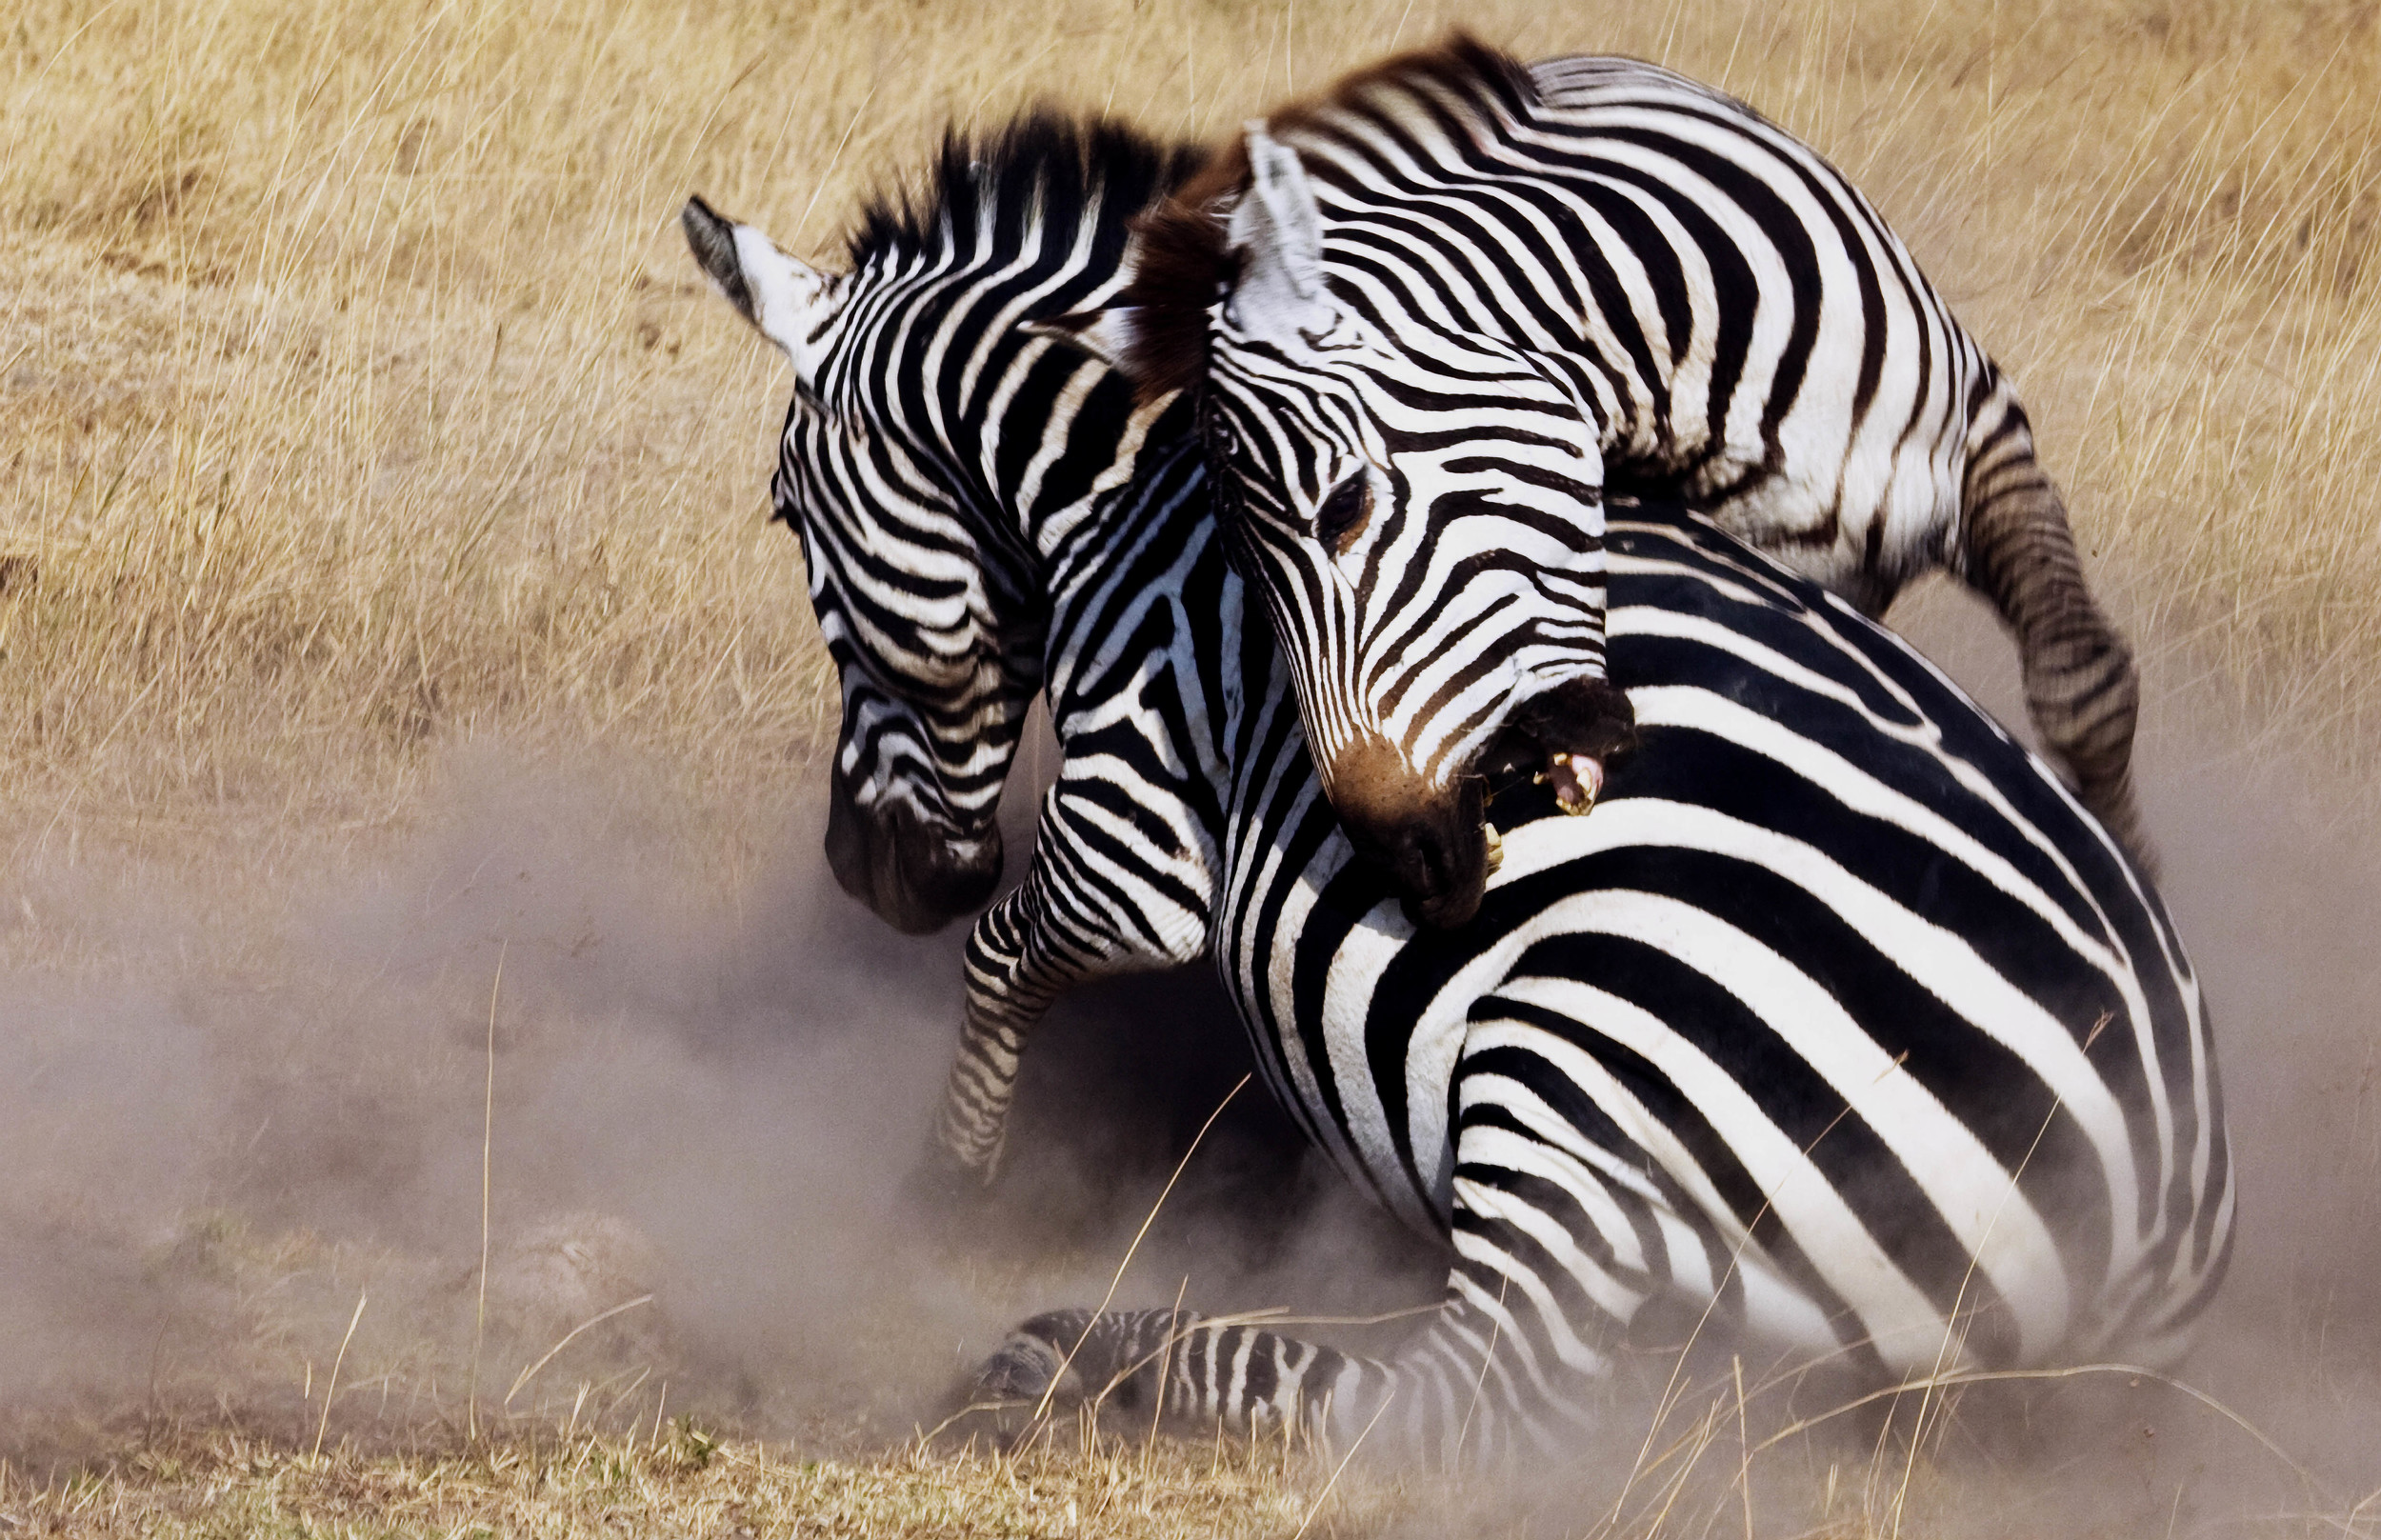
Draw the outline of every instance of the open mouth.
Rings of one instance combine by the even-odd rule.
[[[1518,766],[1509,759],[1498,773],[1490,773],[1491,790],[1487,802],[1492,802],[1496,793],[1517,783],[1525,773],[1532,784],[1551,786],[1557,806],[1567,814],[1579,817],[1592,811],[1606,778],[1604,762],[1592,756],[1534,747],[1537,751]],[[1504,851],[1501,833],[1493,822],[1484,821],[1480,830],[1486,845],[1486,870],[1491,876],[1501,869]]]
[[[1547,768],[1537,771],[1533,778],[1536,783],[1551,785],[1559,808],[1568,815],[1583,815],[1591,810],[1604,783],[1605,771],[1602,761],[1591,756],[1552,750],[1549,755]]]
[[[1488,801],[1525,780],[1551,788],[1559,810],[1571,816],[1585,815],[1593,810],[1605,787],[1609,766],[1635,747],[1637,740],[1633,712],[1622,691],[1600,680],[1581,680],[1556,687],[1517,706],[1477,764],[1477,772],[1487,780]],[[1491,872],[1501,859],[1501,838],[1492,824],[1485,829]]]

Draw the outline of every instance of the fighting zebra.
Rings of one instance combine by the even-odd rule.
[[[1135,281],[1115,311],[1074,318],[1085,343],[1128,365],[1152,395],[1202,387],[1211,462],[1227,471],[1225,523],[1285,642],[1327,790],[1362,849],[1388,867],[1430,923],[1460,924],[1477,901],[1487,865],[1478,793],[1490,746],[1511,726],[1528,728],[1568,807],[1585,811],[1608,758],[1628,742],[1626,711],[1605,686],[1603,494],[1672,497],[1877,617],[1910,577],[1941,568],[1974,585],[2015,631],[2034,721],[2096,815],[2141,854],[2129,767],[2138,691],[2131,654],[2086,588],[2071,530],[2014,391],[1869,203],[1816,153],[1733,99],[1654,66],[1618,58],[1562,58],[1529,66],[1460,36],[1442,48],[1393,59],[1256,125],[1150,220]]]
[[[793,361],[796,382],[773,492],[810,554],[813,600],[847,682],[835,791],[866,860],[835,860],[845,885],[903,924],[957,909],[931,840],[971,852],[990,837],[989,803],[960,800],[1007,770],[1018,702],[1038,680],[1065,753],[1024,882],[977,920],[967,950],[967,1012],[937,1134],[942,1159],[975,1181],[990,1177],[1030,1028],[1053,995],[1093,975],[1213,958],[1273,1093],[1355,1184],[1448,1250],[1443,1304],[1404,1350],[1378,1359],[1189,1311],[1053,1312],[1020,1325],[982,1372],[989,1394],[1131,1394],[1197,1425],[1282,1426],[1447,1460],[1582,1447],[1594,1391],[1631,1321],[1654,1301],[1708,1314],[1710,1333],[1838,1357],[1871,1376],[2122,1352],[2157,1362],[2178,1354],[2229,1254],[2234,1189],[2201,992],[2166,915],[2135,866],[2054,778],[1919,656],[1833,597],[1674,508],[1617,511],[1610,530],[1613,675],[1631,692],[1642,746],[1614,769],[1596,817],[1561,817],[1552,791],[1517,777],[1488,804],[1506,853],[1477,915],[1462,930],[1416,930],[1392,888],[1351,849],[1316,777],[1283,660],[1226,557],[1188,399],[1142,402],[1114,370],[1050,333],[1119,285],[1128,219],[1184,172],[1183,159],[1118,128],[1032,118],[981,142],[950,141],[926,186],[865,218],[843,274],[817,273],[696,202],[684,218],[693,250],[720,290]],[[945,723],[1003,729],[969,743]]]

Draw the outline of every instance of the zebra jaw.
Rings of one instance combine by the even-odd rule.
[[[1534,784],[1551,784],[1558,806],[1567,815],[1583,816],[1592,810],[1604,781],[1603,764],[1591,757],[1557,751],[1551,755],[1549,768],[1536,773],[1533,778]]]

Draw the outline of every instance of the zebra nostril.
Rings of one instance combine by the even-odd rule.
[[[1434,899],[1445,891],[1451,868],[1447,850],[1432,830],[1419,830],[1408,841],[1408,887],[1420,898]]]
[[[1490,867],[1489,836],[1485,827],[1475,822],[1460,829],[1437,819],[1405,830],[1392,871],[1409,903],[1411,912],[1421,924],[1437,930],[1464,925],[1478,910]]]
[[[1416,922],[1435,929],[1458,926],[1469,920],[1481,903],[1488,873],[1485,781],[1471,775],[1460,776],[1452,786],[1431,786],[1386,739],[1368,735],[1342,748],[1332,760],[1331,796],[1354,853],[1394,886]]]

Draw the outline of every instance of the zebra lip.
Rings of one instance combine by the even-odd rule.
[[[1591,756],[1558,751],[1550,755],[1548,767],[1534,776],[1535,783],[1551,785],[1558,805],[1565,813],[1575,816],[1591,811],[1603,787],[1605,774],[1601,761]]]

